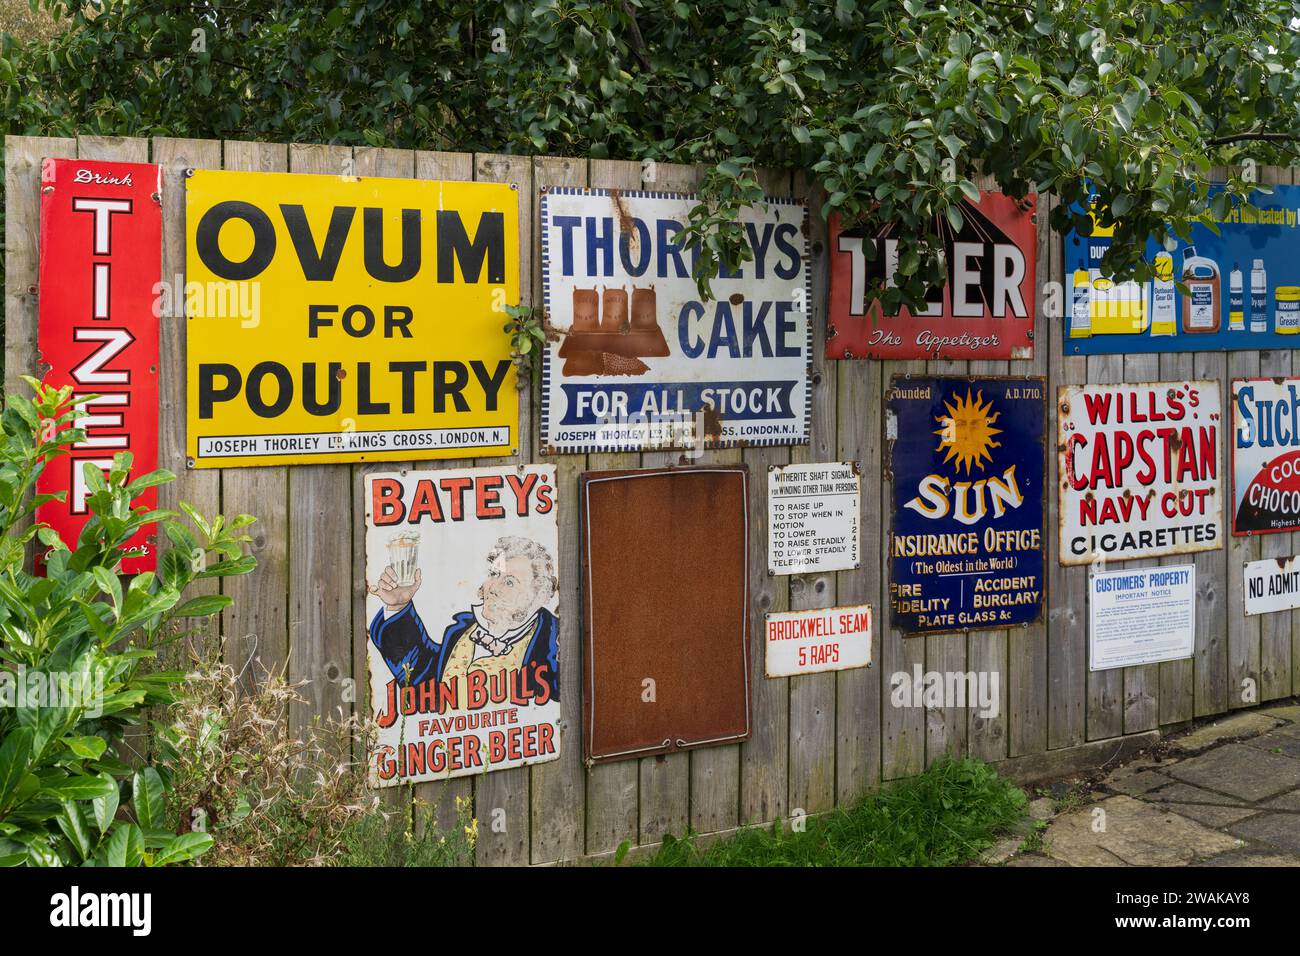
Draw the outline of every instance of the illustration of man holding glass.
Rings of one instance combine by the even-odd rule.
[[[368,588],[383,604],[370,623],[370,637],[400,686],[416,686],[429,681],[446,682],[456,677],[461,708],[465,706],[466,677],[471,670],[484,671],[489,677],[503,671],[520,673],[521,690],[538,700],[559,700],[558,659],[558,620],[545,606],[556,593],[556,581],[553,558],[541,544],[529,538],[510,536],[499,538],[487,557],[488,573],[477,593],[479,603],[455,615],[438,640],[430,636],[412,601],[423,580],[415,561],[416,539],[395,540],[389,547],[395,563],[386,567],[378,583]]]

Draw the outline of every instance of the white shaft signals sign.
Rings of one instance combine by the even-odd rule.
[[[195,467],[508,455],[517,443],[518,400],[503,307],[519,301],[518,192],[508,184],[451,182],[196,170],[187,181],[187,285],[188,454]]]

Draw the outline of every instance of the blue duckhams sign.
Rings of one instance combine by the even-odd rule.
[[[909,635],[998,629],[1035,622],[1042,616],[1045,563],[1044,539],[1046,386],[1043,378],[912,378],[895,376],[888,391],[886,433],[890,445],[893,489],[890,596],[891,626]]]

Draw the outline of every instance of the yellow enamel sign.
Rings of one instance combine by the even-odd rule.
[[[193,467],[210,467],[505,456],[518,446],[518,395],[504,308],[519,301],[518,193],[507,184],[196,170],[186,182],[187,453]]]

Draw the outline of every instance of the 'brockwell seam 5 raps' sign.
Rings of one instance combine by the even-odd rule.
[[[954,230],[946,215],[936,217],[935,227],[943,244],[948,273],[946,285],[930,290],[924,311],[899,310],[896,314],[885,314],[879,301],[867,305],[867,290],[892,287],[900,264],[896,226],[890,226],[870,242],[861,233],[842,229],[838,215],[830,219],[831,274],[826,358],[930,359],[1025,358],[1032,357],[1035,298],[1036,252],[1035,195],[1019,201],[998,193],[985,191],[978,203],[960,202],[961,230]]]
[[[546,348],[542,385],[542,447],[567,452],[806,444],[811,329],[808,319],[811,274],[807,254],[805,203],[773,198],[741,212],[741,223],[754,257],[733,272],[724,268],[711,284],[713,299],[704,301],[692,276],[698,252],[688,251],[679,236],[698,200],[692,195],[552,187],[541,199],[543,287],[547,319],[558,339]]]
[[[913,378],[894,376],[887,397],[886,434],[892,447],[893,515],[889,547],[891,559],[890,595],[892,626],[909,634],[1000,628],[1033,622],[1041,618],[1044,576],[1044,536],[1046,386],[1043,378]]]
[[[38,343],[41,358],[50,365],[43,381],[54,386],[73,385],[75,396],[97,395],[83,406],[88,414],[78,422],[86,437],[44,469],[37,480],[37,494],[65,494],[64,501],[48,500],[37,508],[36,519],[50,525],[71,548],[87,519],[85,465],[108,469],[115,453],[128,452],[133,456],[132,478],[157,468],[159,328],[153,305],[161,275],[161,168],[157,165],[46,158],[42,167],[39,324]],[[129,574],[156,569],[155,529],[141,529],[127,542],[123,570]],[[134,501],[135,506],[156,507],[157,488],[149,488]]]
[[[1237,535],[1293,531],[1300,528],[1300,378],[1280,379],[1237,379],[1232,382],[1232,415],[1233,419],[1232,470],[1233,497],[1232,530]]]
[[[503,456],[517,445],[518,398],[503,308],[518,301],[518,193],[508,184],[197,170],[186,180],[187,281],[187,450],[194,467]]]

